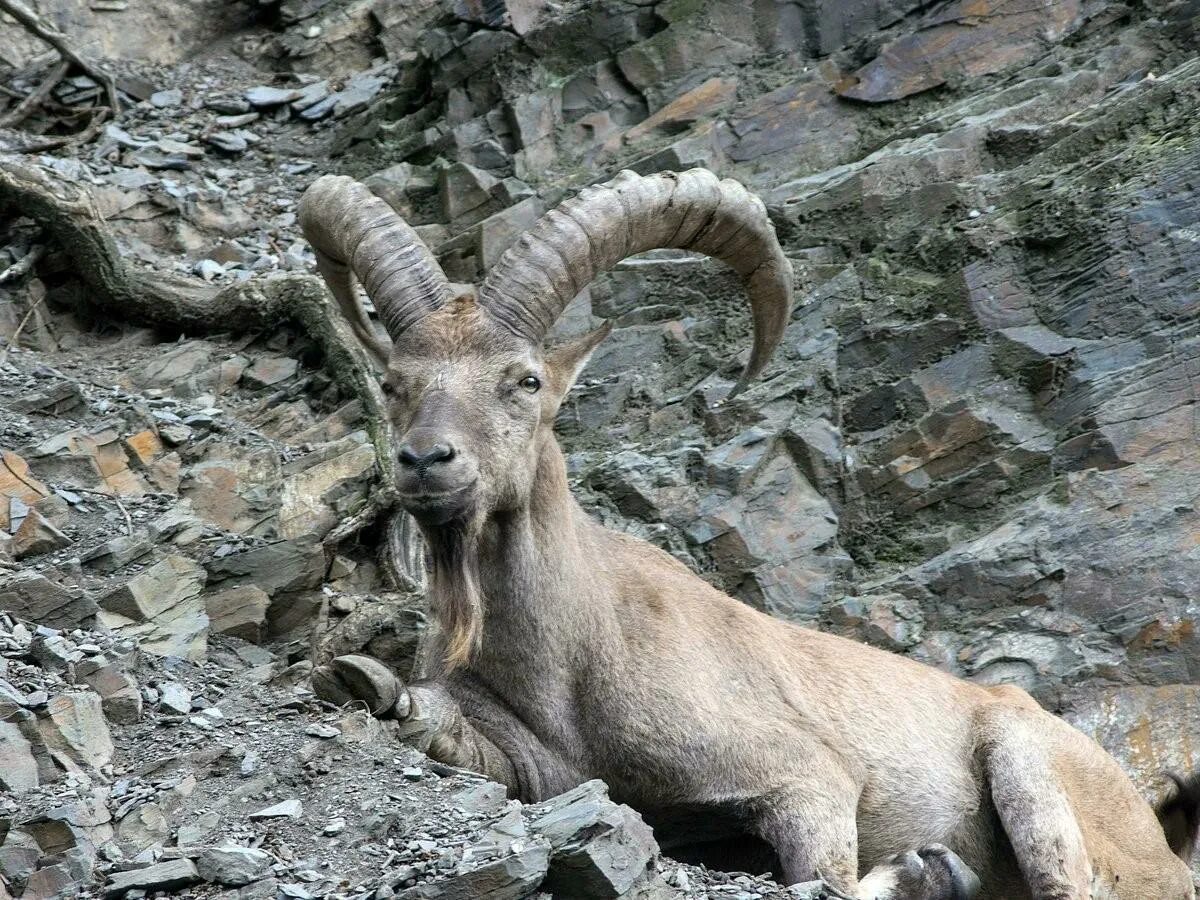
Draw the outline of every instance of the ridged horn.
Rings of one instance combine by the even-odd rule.
[[[791,267],[780,246],[762,201],[735,180],[721,180],[708,170],[697,168],[680,173],[666,172],[644,177],[625,170],[605,184],[589,187],[546,214],[502,255],[479,289],[479,303],[507,329],[530,340],[541,340],[569,302],[598,275],[629,256],[657,248],[675,248],[703,253],[727,264],[744,277],[752,311],[754,338],[750,359],[731,395],[739,391],[762,370],[781,339],[790,315],[793,289]]]
[[[314,249],[319,269],[349,323],[373,355],[386,367],[388,348],[374,329],[354,291],[353,280],[357,276],[375,306],[386,329],[393,339],[422,317],[446,303],[452,294],[446,278],[432,254],[411,227],[385,202],[357,181],[345,176],[325,175],[315,181],[300,199],[298,214],[304,235]]]

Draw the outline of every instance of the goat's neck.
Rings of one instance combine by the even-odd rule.
[[[480,537],[479,568],[486,611],[482,647],[469,668],[512,706],[528,716],[560,716],[579,677],[586,677],[587,664],[617,637],[617,622],[611,605],[603,602],[604,593],[596,588],[597,568],[588,557],[590,542],[584,532],[595,528],[571,495],[562,453],[552,435],[547,434],[540,443],[538,467],[528,505],[490,518]]]

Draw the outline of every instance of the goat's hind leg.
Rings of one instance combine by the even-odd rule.
[[[1036,720],[1040,712],[998,701],[981,708],[977,719],[978,751],[992,800],[1031,894],[1037,900],[1090,900],[1092,869],[1083,836],[1066,793],[1054,770],[1043,744],[1044,731]]]

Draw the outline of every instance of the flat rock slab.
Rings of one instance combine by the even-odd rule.
[[[189,859],[178,859],[152,865],[145,868],[112,874],[104,888],[105,895],[109,897],[120,897],[130,891],[136,890],[145,892],[170,891],[196,884],[202,880],[194,863]]]
[[[8,612],[20,619],[37,623],[54,629],[65,629],[78,626],[93,618],[98,610],[97,604],[88,596],[77,590],[71,590],[49,580],[36,572],[27,571],[18,573],[7,579],[0,579],[0,612]]]
[[[258,86],[247,90],[243,96],[250,105],[257,108],[266,108],[293,102],[303,96],[303,92],[297,89],[281,88],[266,86]]]
[[[544,879],[549,868],[550,846],[543,840],[536,840],[523,844],[514,844],[510,854],[496,861],[426,884],[416,886],[396,894],[397,900],[518,900],[529,895]]]
[[[303,805],[299,799],[290,799],[250,814],[250,819],[291,818],[299,818],[303,813]]]
[[[939,9],[925,28],[886,44],[876,58],[853,74],[836,90],[842,97],[874,103],[897,100],[944,84],[948,79],[965,75],[980,76],[999,71],[1029,59],[1049,41],[1060,40],[1078,18],[1080,4],[1076,0],[1028,5],[1016,0],[984,1],[960,0]]]

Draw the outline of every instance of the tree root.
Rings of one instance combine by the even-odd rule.
[[[46,79],[36,88],[32,91],[12,110],[0,118],[0,127],[14,127],[26,118],[41,103],[45,100],[56,85],[64,78],[70,67],[70,63],[63,59],[54,68]]]
[[[323,541],[328,552],[383,516],[393,517],[384,532],[385,568],[404,590],[423,583],[419,534],[407,514],[396,510],[394,441],[382,394],[370,359],[334,306],[318,276],[306,273],[278,273],[263,275],[220,289],[185,278],[133,267],[120,253],[89,192],[46,168],[0,157],[0,212],[33,218],[42,228],[41,239],[70,253],[75,271],[87,287],[88,301],[115,319],[192,334],[265,331],[290,321],[311,338],[322,351],[326,367],[345,393],[359,400],[375,452],[378,475],[365,508],[336,527]]]
[[[47,137],[15,149],[22,153],[40,153],[49,150],[77,144],[85,144],[91,141],[100,131],[101,127],[108,117],[110,110],[106,107],[93,107],[88,109],[92,115],[91,119],[86,127],[78,133],[53,137]]]
[[[69,43],[67,36],[28,7],[20,0],[0,0],[0,11],[8,14],[26,30],[54,48],[65,63],[73,64],[105,89],[110,109],[115,116],[121,109],[115,81],[111,75],[79,54]],[[65,69],[52,83],[42,85],[34,93],[43,91],[47,94],[65,73]]]

